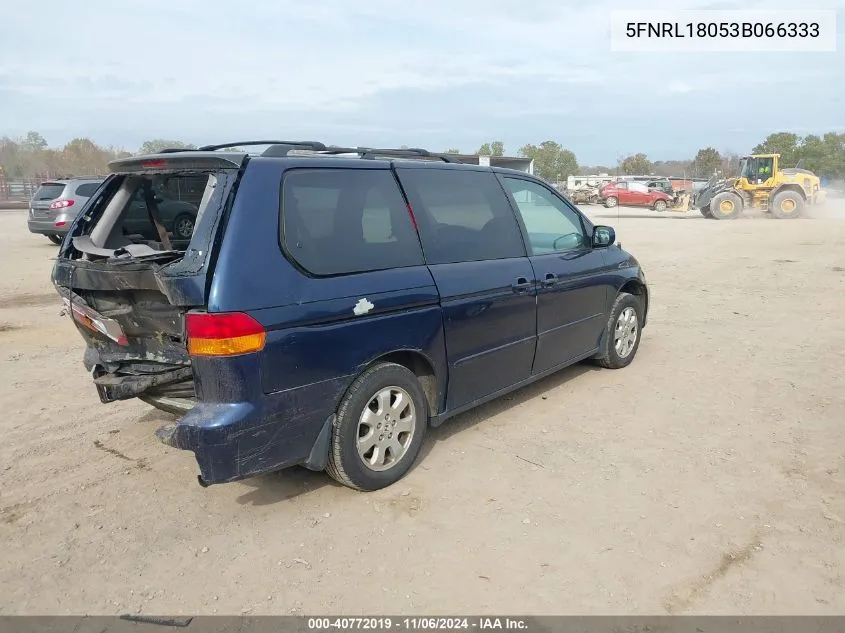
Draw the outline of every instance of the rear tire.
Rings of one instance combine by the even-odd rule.
[[[57,245],[61,245],[63,241],[63,236],[56,234],[50,234],[46,236],[53,244]]]
[[[333,425],[330,450],[326,470],[331,477],[345,486],[362,491],[375,491],[391,485],[404,477],[418,456],[429,422],[428,403],[421,385],[415,374],[405,367],[394,363],[380,363],[367,370],[355,380],[341,402]]]
[[[801,195],[793,191],[784,191],[777,194],[773,197],[772,202],[769,206],[772,215],[778,219],[792,219],[800,217],[803,213],[804,209],[804,200]]]
[[[637,352],[641,337],[641,325],[643,321],[643,304],[641,298],[635,295],[623,292],[617,296],[609,316],[604,344],[602,351],[595,359],[600,366],[610,369],[619,369],[627,366],[632,362]]]
[[[715,219],[723,220],[734,219],[740,215],[743,208],[743,204],[741,198],[735,194],[730,192],[722,192],[714,196],[709,205],[711,216]]]

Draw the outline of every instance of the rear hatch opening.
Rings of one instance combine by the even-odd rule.
[[[204,309],[215,249],[215,237],[224,220],[244,156],[230,154],[211,157],[192,152],[159,159],[126,159],[113,164],[114,172],[95,199],[91,199],[71,229],[54,268],[53,281],[65,304],[65,309],[86,341],[85,366],[91,371],[102,402],[138,397],[179,414],[189,410],[195,400],[194,384],[185,331],[185,314],[192,309]]]

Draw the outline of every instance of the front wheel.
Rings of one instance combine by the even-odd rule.
[[[618,203],[618,199],[613,196],[609,196],[605,201],[605,205],[607,208],[611,208],[616,207]]]
[[[617,369],[625,367],[632,362],[637,352],[640,340],[641,326],[643,319],[643,302],[638,296],[623,292],[618,295],[611,311],[608,321],[604,345],[600,355],[596,357],[596,361],[603,367],[611,369]]]
[[[63,236],[56,234],[50,234],[46,236],[53,244],[57,245],[61,245],[63,240]]]
[[[723,192],[714,196],[709,204],[712,217],[719,220],[728,219],[735,219],[740,215],[743,209],[743,203],[741,198],[737,195],[731,192]]]
[[[667,209],[667,205],[666,201],[662,200],[656,200],[653,206],[654,211],[663,212]]]
[[[372,491],[387,487],[404,477],[418,456],[428,426],[429,416],[427,399],[416,375],[405,367],[394,363],[379,363],[366,371],[355,380],[339,406],[332,431],[330,452],[326,469],[329,475],[343,485],[363,491]]]

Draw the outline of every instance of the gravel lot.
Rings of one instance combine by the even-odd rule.
[[[814,219],[787,221],[752,218],[726,222],[708,221],[697,215],[586,207],[595,220],[615,226],[621,243],[641,260],[652,287],[653,310],[635,363],[621,372],[578,366],[455,420],[432,432],[418,465],[402,483],[377,493],[357,493],[333,484],[327,476],[298,469],[203,490],[192,454],[160,445],[152,433],[169,418],[138,402],[101,405],[81,362],[83,345],[48,282],[55,246],[26,231],[24,211],[0,212],[0,411],[0,540],[0,614],[127,614],[256,614],[659,613],[838,614],[845,612],[845,397],[842,366],[845,355],[845,220],[833,201]]]

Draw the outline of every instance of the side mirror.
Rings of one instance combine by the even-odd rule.
[[[611,246],[616,241],[615,231],[612,227],[599,225],[593,228],[592,243],[593,247],[602,248]]]

